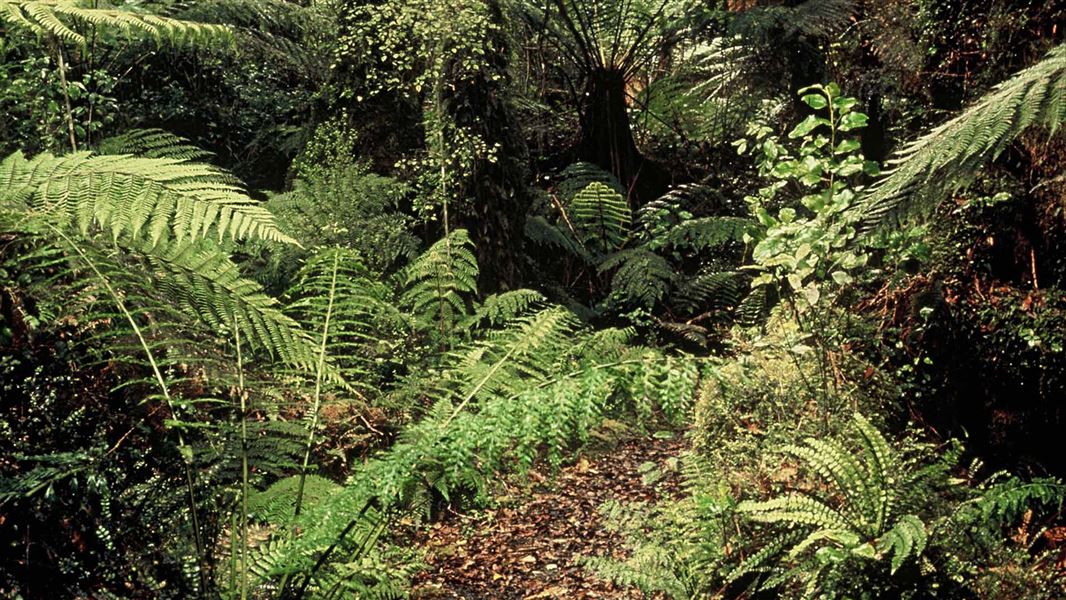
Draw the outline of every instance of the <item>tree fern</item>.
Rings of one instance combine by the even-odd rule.
[[[889,161],[890,169],[868,192],[859,205],[867,227],[874,227],[919,209],[930,209],[936,205],[945,193],[964,184],[973,172],[987,161],[999,155],[1009,143],[1024,132],[1036,127],[1043,127],[1054,133],[1066,118],[1066,46],[1059,46],[1049,52],[1043,60],[1000,84],[960,114],[907,145]]]
[[[77,0],[0,0],[0,19],[15,27],[22,27],[38,35],[49,35],[77,45],[86,45],[86,37],[77,29],[90,26],[115,29],[128,34],[139,34],[158,39],[177,41],[201,41],[228,37],[228,30],[222,26],[178,20],[146,12],[136,12],[115,7],[109,3],[93,3]]]

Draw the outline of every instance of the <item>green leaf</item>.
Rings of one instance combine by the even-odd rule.
[[[802,101],[815,110],[820,110],[825,108],[829,105],[826,99],[822,94],[810,94],[802,96]]]

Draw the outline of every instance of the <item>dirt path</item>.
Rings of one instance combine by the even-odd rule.
[[[579,564],[580,556],[609,555],[620,558],[626,554],[622,538],[602,528],[597,508],[609,499],[625,502],[654,500],[677,493],[678,479],[674,461],[684,444],[679,438],[661,439],[650,436],[626,441],[606,451],[586,457],[561,471],[552,481],[534,474],[535,484],[530,491],[508,488],[499,508],[472,516],[452,515],[431,527],[418,541],[427,552],[428,568],[417,578],[414,598],[482,600],[589,599],[619,599],[643,597],[639,593],[620,589],[593,576]],[[644,474],[663,472],[656,482]]]

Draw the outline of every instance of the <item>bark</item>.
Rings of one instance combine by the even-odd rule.
[[[631,205],[638,205],[657,197],[666,187],[666,177],[663,169],[643,156],[635,144],[626,102],[626,82],[622,72],[609,69],[599,69],[588,74],[580,112],[581,138],[576,149],[577,158],[596,165],[614,174],[628,191],[627,195]]]
[[[444,100],[444,109],[456,125],[467,128],[481,137],[489,147],[496,147],[496,160],[478,160],[461,193],[474,201],[472,208],[462,219],[476,246],[480,272],[479,287],[485,293],[522,287],[523,279],[523,250],[525,219],[532,200],[529,190],[528,151],[520,124],[516,119],[509,94],[508,61],[510,54],[504,34],[500,31],[487,41],[486,63],[475,73],[457,73],[451,78],[454,83]],[[489,0],[488,6],[493,18],[501,25],[504,19],[498,0]]]

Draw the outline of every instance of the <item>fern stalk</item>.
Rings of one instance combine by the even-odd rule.
[[[63,49],[54,36],[49,36],[49,45],[54,51],[56,56],[64,104],[64,114],[68,132],[69,140],[72,152],[77,152],[77,147],[72,107],[69,91],[69,84],[66,75],[66,66]]]
[[[154,378],[173,417],[177,415],[169,389],[155,358],[140,327],[120,296],[112,286],[109,280],[79,246],[61,229],[48,224],[48,228],[74,251],[85,264],[93,271],[131,327],[150,364]],[[201,584],[201,594],[207,589],[206,574],[204,560],[205,554],[200,530],[193,474],[191,461],[192,449],[185,441],[180,429],[176,429],[177,442],[183,459],[189,507],[193,530],[194,544],[197,556],[197,561]]]
[[[300,515],[306,480],[306,476],[314,441],[315,433],[318,425],[322,386],[322,382],[326,358],[330,324],[336,293],[336,288],[340,253],[334,253],[334,259],[333,263],[327,308],[325,313],[321,341],[317,363],[315,388],[312,406],[312,416],[308,431],[308,436],[301,468],[294,511],[294,518]]]
[[[247,431],[247,407],[244,380],[243,361],[241,349],[240,331],[234,316],[234,331],[237,363],[238,381],[238,392],[240,404],[241,430],[240,446],[241,450],[241,516],[240,520],[241,552],[240,596],[242,600],[247,600],[248,574],[248,511],[249,474]]]

